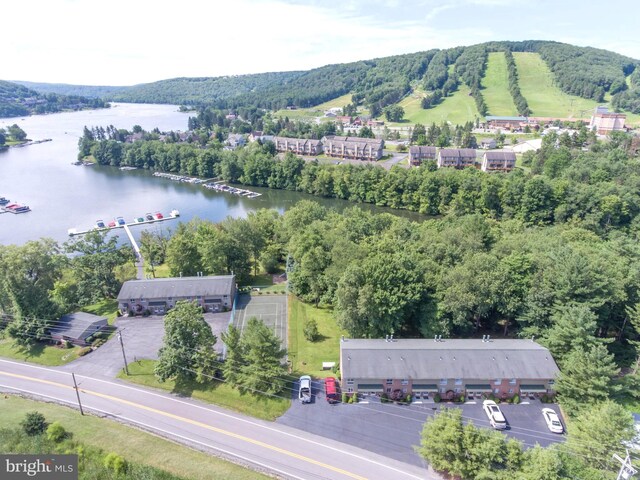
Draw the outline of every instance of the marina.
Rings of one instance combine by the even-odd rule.
[[[255,198],[262,195],[261,193],[255,192],[248,190],[229,186],[221,182],[205,183],[204,186],[205,188],[221,192],[225,192],[243,196],[249,198]]]
[[[162,172],[153,172],[153,176],[170,179],[170,180],[194,184],[201,184],[207,181],[199,178],[180,175]]]
[[[180,216],[179,211],[174,209],[166,216],[160,212],[156,212],[155,214],[148,213],[143,216],[138,217],[132,222],[126,222],[123,217],[117,217],[113,220],[106,222],[102,220],[97,220],[95,226],[86,230],[78,230],[75,228],[68,229],[68,236],[82,235],[94,231],[106,231],[120,228],[124,228],[130,239],[132,238],[131,233],[128,227],[139,225],[149,224],[159,222],[176,219]]]

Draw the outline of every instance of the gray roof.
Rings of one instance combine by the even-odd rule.
[[[373,379],[397,378],[406,379],[428,379],[451,378],[480,379],[514,378],[527,379],[553,379],[559,371],[557,366],[548,349],[530,340],[497,339],[484,342],[480,339],[445,339],[438,342],[426,339],[398,339],[389,342],[383,339],[347,339],[340,343],[341,353],[341,367],[344,378]]]
[[[518,121],[523,122],[527,120],[527,117],[517,116],[486,116],[486,120],[489,121],[493,120],[500,121]]]
[[[329,135],[323,138],[326,144],[327,142],[339,144],[344,144],[348,145],[349,143],[361,144],[370,145],[380,149],[383,146],[384,142],[382,139],[376,139],[356,137],[340,136]]]
[[[472,158],[476,159],[476,150],[474,149],[462,148],[464,149],[440,149],[440,156],[443,157]]]
[[[485,155],[487,160],[513,161],[516,162],[516,156],[514,152],[510,151],[493,151],[491,152],[486,152]]]
[[[225,276],[183,277],[179,278],[162,278],[138,280],[131,280],[124,283],[118,296],[118,301],[143,298],[148,299],[174,297],[174,298],[185,297],[227,295],[231,295],[235,284],[235,275],[227,275]]]
[[[64,315],[60,319],[50,330],[51,335],[56,336],[64,336],[70,338],[80,339],[84,340],[83,336],[87,330],[92,329],[86,336],[105,327],[108,323],[106,317],[102,317],[88,313],[82,312],[77,312]]]
[[[410,149],[410,153],[414,155],[430,156],[435,159],[436,153],[436,147],[432,146],[411,146]]]

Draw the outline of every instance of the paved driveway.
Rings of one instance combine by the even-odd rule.
[[[437,411],[448,406],[444,404],[426,403],[407,406],[391,404],[381,404],[376,396],[357,404],[340,404],[330,405],[325,400],[321,381],[313,381],[312,386],[312,403],[303,405],[297,401],[297,382],[292,385],[292,406],[277,422],[368,450],[404,462],[421,466],[425,465],[424,460],[414,451],[420,442],[420,435],[425,421]],[[519,439],[528,447],[538,443],[543,446],[564,441],[565,436],[549,433],[540,411],[545,405],[532,400],[530,404],[510,405],[500,405],[510,427],[504,434]],[[489,424],[480,401],[476,404],[448,405],[454,408],[461,408],[465,419],[472,421],[476,426],[489,428]],[[554,405],[547,405],[553,408],[559,413],[559,409]]]
[[[151,316],[149,317],[124,317],[117,319],[116,326],[120,329],[128,362],[143,359],[157,359],[157,354],[162,344],[164,333],[164,318],[160,316]],[[124,367],[122,352],[118,338],[115,334],[109,341],[96,350],[60,368],[66,371],[88,375],[99,375],[113,378]],[[223,348],[220,333],[226,330],[231,316],[231,312],[205,313],[205,319],[212,328],[213,333],[217,336],[216,350],[221,353]]]

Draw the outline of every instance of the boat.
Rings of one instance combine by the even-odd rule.
[[[162,219],[164,218],[162,213],[160,212],[156,212],[154,215],[155,218],[158,219]]]
[[[171,209],[170,216],[172,217],[176,217],[180,216],[180,212],[176,209],[172,210]]]
[[[150,221],[154,220],[154,218],[152,214],[150,213],[149,213],[145,214],[145,216],[146,220]]]
[[[9,203],[2,207],[2,210],[6,212],[15,213],[13,214],[25,213],[30,211],[30,207],[26,206],[27,205],[22,205],[15,203]]]
[[[145,221],[144,217],[139,217],[134,220],[138,223],[143,223]]]
[[[106,226],[103,220],[97,220],[96,223],[96,227],[99,228],[106,228]]]
[[[11,201],[5,197],[0,197],[0,206],[3,206],[9,203]]]
[[[109,228],[112,228],[116,227],[116,223],[115,220],[113,220],[109,222],[108,225]]]
[[[119,226],[123,226],[127,223],[126,222],[123,217],[118,217],[117,216],[116,221]]]

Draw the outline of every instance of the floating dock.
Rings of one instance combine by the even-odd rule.
[[[161,222],[175,219],[179,217],[180,213],[176,210],[172,210],[168,216],[163,216],[159,218],[146,219],[146,217],[139,217],[145,220],[126,223],[119,223],[115,221],[113,225],[109,225],[102,223],[106,226],[102,227],[97,225],[90,229],[84,230],[78,230],[74,228],[67,229],[69,236],[82,235],[95,231],[109,231],[124,228],[130,238],[132,238],[128,227],[131,227],[135,226]]]
[[[221,192],[225,192],[234,194],[242,196],[249,198],[255,198],[262,195],[261,193],[255,192],[249,190],[233,187],[220,182],[214,182],[212,183],[203,184],[205,188]]]

